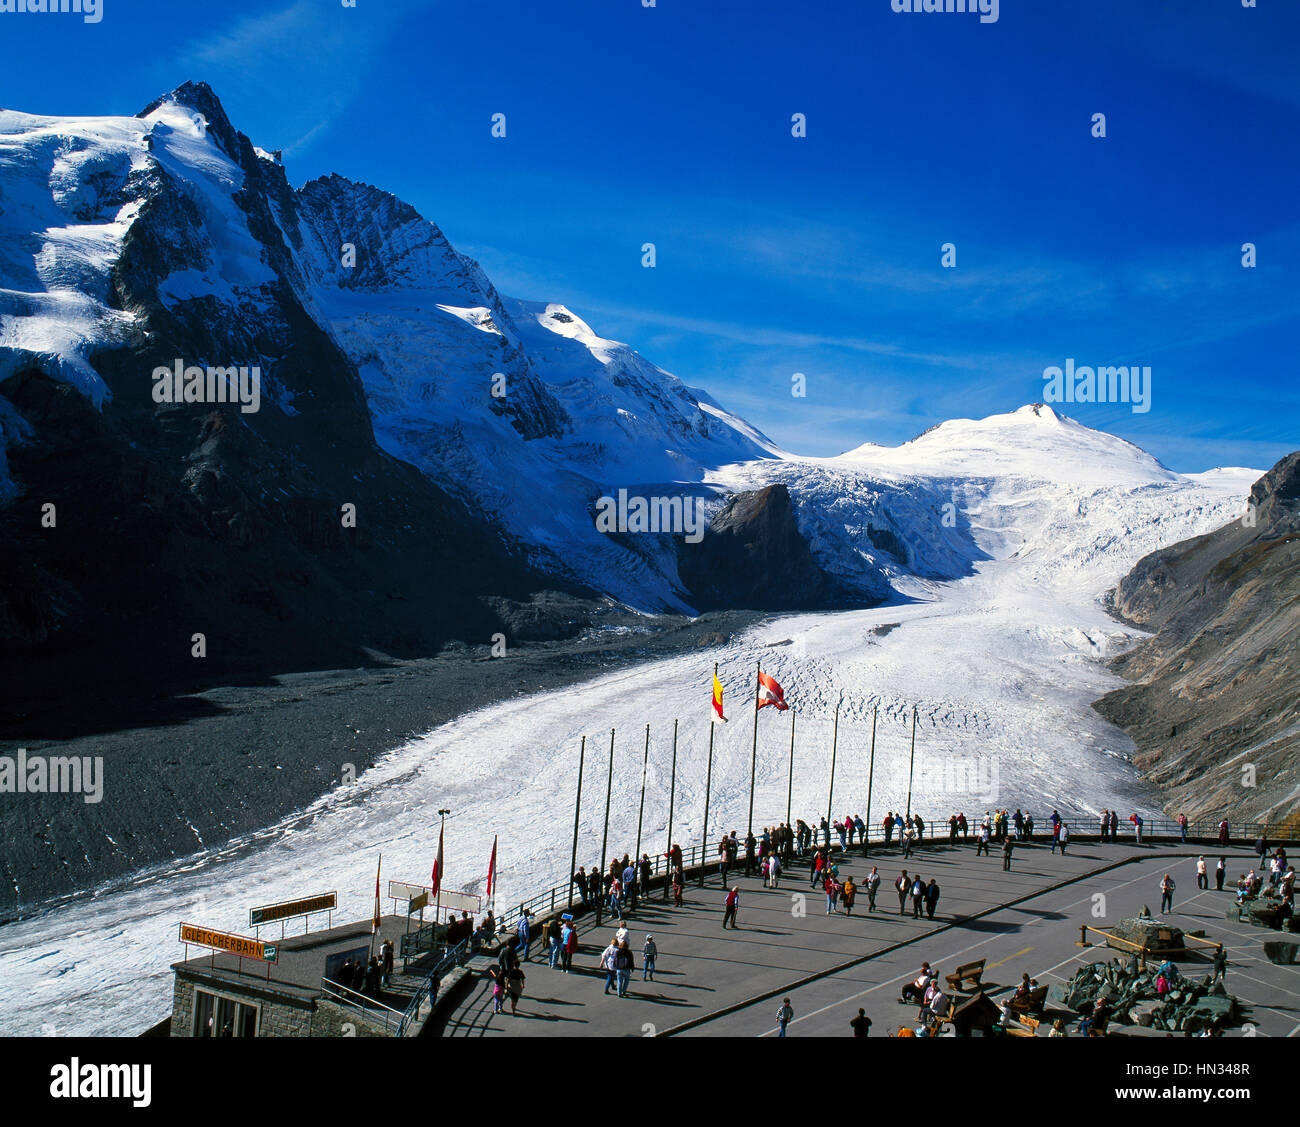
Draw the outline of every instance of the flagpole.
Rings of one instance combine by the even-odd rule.
[[[380,901],[379,894],[382,865],[382,853],[380,853],[377,866],[376,881],[376,893],[375,914],[372,923],[372,932],[369,945],[368,958],[373,955],[373,948],[374,938],[378,930],[380,919]]]
[[[700,869],[700,887],[704,886],[706,873],[708,849],[708,820],[711,791],[711,775],[715,733],[717,722],[711,718],[710,722],[706,782],[706,794],[704,810],[703,839]],[[714,676],[716,680],[718,666],[715,662]]]
[[[645,749],[643,760],[643,765],[636,845],[633,856],[633,868],[636,875],[634,885],[639,886],[640,880],[640,862],[645,793],[647,777],[649,744],[650,740],[650,725],[646,724]],[[637,887],[636,894],[641,897],[645,894],[645,890]]]
[[[583,773],[585,758],[585,735],[581,738],[580,753],[580,760],[577,787],[577,796],[575,804],[575,814],[570,867],[569,898],[570,909],[573,905],[573,878],[575,873],[582,791]]]
[[[756,682],[753,741],[751,757],[751,784],[750,789],[747,837],[752,834],[753,817],[752,819],[756,770],[756,752],[758,728],[757,729],[760,701],[760,689],[761,685],[756,674]],[[757,672],[761,674],[761,661],[757,665]]]
[[[838,719],[842,702],[842,695],[836,706],[834,722],[832,754],[828,795],[828,811],[827,816],[828,822],[833,822],[833,797],[834,775],[836,763],[838,731]]]
[[[436,933],[441,907],[441,894],[444,877],[445,864],[444,847],[445,816],[452,812],[444,807],[437,812],[441,816],[438,864],[438,879],[437,883],[434,926],[434,937],[436,941]]]
[[[876,726],[878,715],[878,704],[873,710],[873,721],[869,768],[869,774],[867,798],[866,827],[864,835],[864,858],[869,855],[869,838],[872,826],[871,817],[871,801],[874,772],[874,757],[876,737]]]
[[[917,708],[914,704],[910,760],[909,765],[909,781],[908,786],[906,818],[910,819],[910,806],[912,794],[913,774],[915,751],[916,735],[917,713]]]
[[[677,754],[678,720],[674,720],[670,793],[670,809],[668,826],[664,890],[664,900],[669,898],[669,887],[671,883],[671,866],[674,811],[675,803],[675,775]]]
[[[787,829],[791,829],[792,799],[793,769],[795,746],[795,712],[791,708],[791,731],[790,754],[787,805],[787,816],[786,823]]]
[[[603,885],[607,856],[608,827],[609,819],[610,801],[612,790],[612,777],[615,735],[615,729],[611,728],[611,733],[608,774],[600,871],[601,884],[598,891],[596,910],[596,927],[601,925],[603,914]]]

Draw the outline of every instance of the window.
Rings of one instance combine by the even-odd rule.
[[[199,1038],[218,1037],[257,1037],[259,1007],[196,989],[194,1012],[194,1036]]]

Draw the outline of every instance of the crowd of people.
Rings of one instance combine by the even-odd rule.
[[[825,817],[766,826],[742,839],[735,830],[723,835],[716,845],[716,863],[722,889],[722,928],[738,929],[742,888],[732,880],[735,875],[759,876],[765,889],[778,889],[783,876],[789,881],[797,864],[808,863],[808,887],[825,894],[825,913],[851,915],[863,896],[867,913],[875,913],[882,878],[877,865],[859,882],[841,871],[842,862],[855,849],[868,850],[868,826],[858,814],[828,821]],[[655,876],[655,864],[647,852],[635,858],[626,853],[605,865],[582,866],[570,877],[583,911],[598,907],[618,928],[596,959],[595,968],[604,978],[604,993],[627,998],[637,964],[627,920],[635,915]],[[989,855],[993,844],[998,845],[1005,871],[1010,869],[1016,845],[1037,843],[1035,817],[1020,808],[988,810],[973,825],[964,812],[953,812],[948,819],[948,845],[966,845],[974,838],[976,855]],[[495,1013],[509,1000],[512,1013],[525,985],[520,963],[529,961],[534,936],[531,913],[523,911],[516,927],[516,941],[505,943],[492,982]],[[1261,871],[1242,875],[1238,883],[1239,901],[1258,895],[1265,883],[1286,903],[1288,919],[1294,894],[1294,873],[1283,849],[1271,850],[1263,839],[1257,842]],[[903,991],[904,999],[919,1003],[918,1027],[902,1035],[931,1036],[947,1013],[950,997],[928,966]],[[893,882],[900,914],[933,921],[942,894],[937,881],[904,868]],[[578,925],[568,912],[559,919],[548,919],[541,928],[542,955],[550,968],[570,974],[578,943]],[[880,824],[885,849],[900,849],[903,861],[924,845],[927,826],[919,814],[888,811]],[[1071,824],[1054,808],[1038,832],[1052,853],[1066,854],[1073,838]],[[681,907],[686,881],[682,848],[675,844],[663,855],[672,904]],[[653,981],[659,952],[653,934],[646,934],[641,946],[642,981]],[[1106,809],[1097,820],[1100,841],[1119,840],[1119,813]],[[1172,910],[1176,883],[1168,873],[1160,883],[1161,911]],[[1197,888],[1208,889],[1210,876],[1204,856],[1197,861]],[[1219,857],[1214,873],[1215,887],[1222,890],[1226,877],[1226,858]],[[1136,842],[1142,842],[1143,818],[1135,812],[1128,819]],[[862,1012],[852,1024],[855,1035],[865,1035],[871,1021]],[[496,929],[490,913],[478,931],[485,942]],[[1027,976],[1009,1002],[1038,986]],[[782,1008],[781,1035],[794,1014],[787,1000]],[[1186,839],[1188,820],[1181,814],[1176,821],[1182,841]],[[1057,1021],[1050,1036],[1065,1036],[1067,1031]],[[1227,820],[1219,824],[1220,840],[1228,840]],[[457,927],[473,928],[467,914]],[[878,837],[871,848],[882,848]]]

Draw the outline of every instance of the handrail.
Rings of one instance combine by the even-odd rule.
[[[398,1019],[399,1037],[405,1020],[405,1014],[379,1001],[342,984],[322,977],[322,987],[325,994],[344,1004],[369,1011],[377,1010],[382,1011],[385,1029],[389,1029],[392,1014]],[[343,995],[352,995],[351,999]],[[355,1002],[353,998],[361,1000]]]

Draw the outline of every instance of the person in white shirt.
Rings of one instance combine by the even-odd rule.
[[[1206,862],[1204,856],[1199,857],[1196,865],[1197,881],[1198,890],[1207,890],[1209,886]]]

